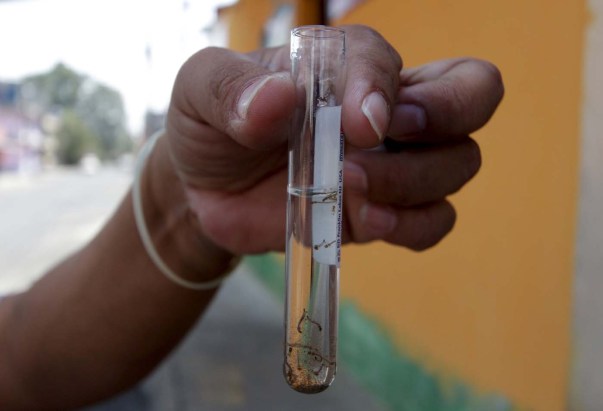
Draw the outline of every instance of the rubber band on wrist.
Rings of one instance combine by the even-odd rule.
[[[135,172],[132,190],[133,208],[136,225],[142,242],[148,255],[160,272],[172,282],[182,287],[194,290],[209,290],[218,287],[232,272],[241,259],[233,258],[230,269],[220,276],[208,281],[200,282],[195,282],[187,280],[179,276],[171,270],[159,255],[152,241],[147,227],[145,222],[144,213],[142,205],[141,184],[142,174],[148,158],[158,140],[164,134],[164,130],[160,130],[152,135],[142,148],[139,153],[135,168]]]

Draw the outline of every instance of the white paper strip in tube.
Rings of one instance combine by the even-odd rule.
[[[342,178],[342,165],[343,159],[341,151],[342,147],[341,120],[341,106],[319,107],[316,112],[315,127],[314,168],[314,178],[312,202],[312,236],[313,256],[315,260],[321,263],[331,265],[339,265],[340,246],[341,203],[340,199]]]

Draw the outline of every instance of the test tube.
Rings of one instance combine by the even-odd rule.
[[[341,29],[324,26],[302,26],[291,31],[291,53],[292,75],[297,91],[297,106],[289,146],[289,172],[287,213],[285,334],[284,372],[287,383],[297,391],[305,393],[318,393],[329,387],[335,377],[338,323],[338,300],[341,239],[344,136],[341,131],[341,108],[345,78],[345,32]]]

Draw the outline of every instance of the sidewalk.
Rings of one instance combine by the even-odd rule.
[[[374,399],[340,368],[333,386],[321,394],[307,395],[297,393],[288,387],[282,376],[283,306],[253,276],[246,268],[242,266],[226,283],[201,322],[166,362],[138,388],[104,404],[88,409],[88,411],[199,411],[203,410],[220,411],[298,411],[338,411],[370,411],[382,409]]]
[[[98,411],[219,411],[322,410],[371,411],[380,409],[369,395],[341,368],[332,387],[323,393],[309,396],[296,393],[287,386],[282,375],[284,305],[256,280],[254,275],[243,266],[226,282],[203,319],[167,361],[139,387],[113,400],[88,409]],[[130,183],[131,175],[118,170],[106,169],[93,176],[88,176],[77,170],[72,169],[46,173],[28,178],[3,173],[0,177],[0,260],[2,267],[0,274],[0,294],[17,291],[26,287],[71,250],[85,244],[112,211]]]

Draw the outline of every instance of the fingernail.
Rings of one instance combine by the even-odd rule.
[[[259,92],[270,80],[277,79],[281,79],[286,76],[282,73],[273,74],[257,78],[249,85],[245,89],[241,94],[237,106],[237,113],[242,120],[247,118],[248,111],[251,104]]]
[[[367,203],[360,209],[360,217],[366,228],[371,231],[374,236],[384,236],[391,232],[397,224],[398,219],[396,213],[390,208],[369,203]]]
[[[368,181],[366,173],[364,169],[359,165],[355,163],[345,159],[344,166],[344,177],[345,187],[354,190],[361,192],[366,192],[368,189]]]
[[[367,118],[373,129],[377,135],[380,141],[382,141],[385,135],[389,122],[389,108],[384,96],[379,92],[375,91],[365,97],[362,103],[361,108],[364,114]]]
[[[389,135],[393,137],[399,137],[417,134],[425,130],[427,121],[425,110],[419,106],[411,104],[400,104],[394,106],[392,110],[392,117],[389,128]]]

